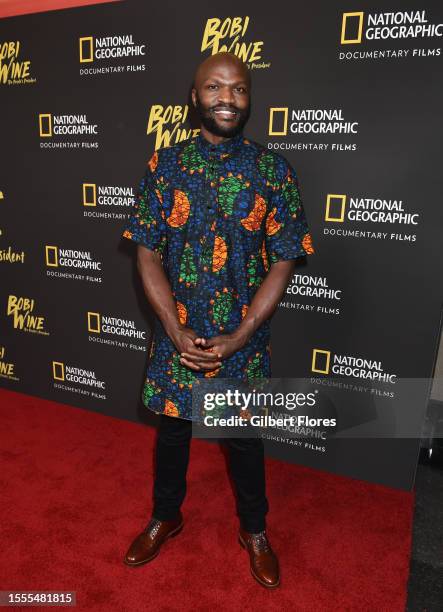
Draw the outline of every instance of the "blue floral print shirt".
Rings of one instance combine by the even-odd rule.
[[[247,138],[241,133],[215,146],[200,134],[193,138],[154,152],[141,181],[135,203],[123,232],[123,236],[160,254],[165,272],[170,282],[180,322],[193,329],[198,335],[206,338],[235,331],[245,316],[255,294],[272,264],[280,260],[294,259],[314,252],[295,172],[284,157]],[[270,318],[261,325],[243,348],[225,360],[216,371],[196,371],[181,364],[179,352],[166,333],[160,321],[156,317],[142,397],[144,405],[155,412],[192,420],[192,385],[196,378],[216,376],[246,380],[271,376],[270,343]]]

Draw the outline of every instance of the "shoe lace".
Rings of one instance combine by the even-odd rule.
[[[265,531],[262,531],[256,534],[251,534],[250,539],[253,549],[256,553],[261,552],[267,552],[270,548]]]
[[[144,531],[145,531],[145,533],[151,537],[155,537],[161,525],[161,521],[160,520],[152,517],[148,524]]]

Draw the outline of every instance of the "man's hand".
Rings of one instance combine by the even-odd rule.
[[[238,333],[232,333],[215,336],[208,339],[198,337],[194,337],[192,350],[186,350],[181,353],[182,357],[180,360],[183,364],[194,369],[199,369],[198,357],[203,353],[207,355],[213,355],[219,359],[224,360],[242,348],[246,342],[246,338]],[[219,367],[222,363],[218,361],[215,367]]]
[[[221,366],[220,357],[215,350],[208,351],[198,345],[200,341],[205,339],[199,338],[194,330],[182,325],[175,330],[170,335],[173,342],[181,354],[180,363],[195,370],[203,370],[208,371],[213,370]]]
[[[206,348],[210,348],[218,354],[222,360],[229,357],[241,349],[246,344],[247,338],[239,333],[235,332],[230,334],[223,334],[212,337],[208,339],[201,339],[201,344]]]

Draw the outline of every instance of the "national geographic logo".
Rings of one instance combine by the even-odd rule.
[[[345,194],[327,194],[325,205],[325,222],[329,224],[361,224],[367,227],[374,225],[406,225],[419,226],[419,214],[405,211],[403,200],[356,196],[349,196]],[[417,240],[417,234],[388,232],[377,232],[369,230],[358,230],[332,227],[328,225],[323,228],[324,235],[391,240],[413,243]]]
[[[99,185],[95,183],[82,183],[82,198],[81,203],[84,208],[83,213],[83,217],[113,219],[124,220],[128,218],[131,209],[135,202],[136,196],[132,187],[124,186]]]
[[[106,383],[98,378],[95,371],[88,369],[68,364],[58,361],[52,361],[52,375],[54,382],[54,388],[77,393],[84,395],[90,396],[96,399],[106,399],[104,392],[106,389]]]
[[[154,148],[157,150],[163,147],[168,147],[182,141],[198,135],[200,131],[199,129],[193,129],[184,127],[186,120],[187,122],[189,108],[188,105],[172,105],[164,106],[160,104],[151,106],[147,127],[147,134],[155,134],[155,143]]]
[[[134,42],[132,34],[125,34],[100,37],[88,36],[79,37],[79,60],[81,64],[86,64],[106,62],[106,66],[82,67],[79,75],[102,74],[132,72],[141,72],[146,70],[146,65],[143,63],[137,63],[112,65],[115,60],[123,60],[127,62],[131,59],[138,58],[144,58],[146,54],[146,43],[138,44]]]
[[[55,115],[48,113],[39,113],[39,134],[41,138],[48,138],[60,135],[73,135],[98,134],[98,124],[90,124],[85,114],[75,115]]]
[[[138,328],[133,320],[129,320],[118,317],[103,314],[98,312],[87,311],[87,330],[89,333],[89,341],[102,343],[123,348],[128,348],[139,351],[146,351],[145,343],[141,346],[126,342],[125,339],[133,341],[141,340],[146,341],[146,331]],[[118,338],[122,340],[114,339]]]
[[[311,372],[316,374],[341,376],[345,377],[366,379],[378,382],[396,384],[397,375],[385,372],[380,361],[365,358],[339,354],[332,351],[320,348],[314,348],[312,351]]]
[[[342,299],[342,290],[336,288],[330,287],[327,278],[323,276],[317,276],[306,274],[295,274],[286,289],[286,294],[289,300],[283,300],[279,303],[279,307],[323,314],[328,315],[340,315],[340,309],[338,305]],[[327,302],[325,304],[318,302]]]
[[[346,12],[342,14],[340,37],[340,45],[360,45],[365,43],[370,44],[378,41],[410,39],[417,40],[423,40],[443,37],[443,24],[436,24],[429,21],[424,10],[411,10],[406,11],[365,13],[361,11]],[[441,48],[436,48],[420,48],[365,50],[356,52],[350,51],[339,52],[339,59],[374,59],[418,57],[440,56]]]
[[[0,377],[10,380],[17,381],[21,380],[15,375],[15,363],[14,363],[6,359],[6,346],[0,346]]]
[[[35,333],[43,335],[49,335],[49,332],[45,330],[45,317],[35,313],[35,300],[27,297],[18,297],[14,295],[9,295],[7,301],[7,316],[12,317],[13,325],[14,329],[16,329],[31,333]]]
[[[91,274],[102,272],[102,262],[95,259],[89,251],[70,249],[66,249],[58,246],[50,245],[45,245],[45,261],[47,269],[47,276],[52,277],[61,277],[76,280],[85,280],[91,282],[97,282],[101,283],[101,277],[96,275],[91,276]],[[65,272],[70,269],[76,271],[76,273]],[[90,274],[80,274],[83,272],[88,272]]]
[[[39,113],[38,120],[39,135],[42,140],[40,143],[40,148],[98,148],[98,142],[85,140],[77,141],[61,141],[57,139],[60,137],[85,137],[98,135],[98,125],[89,121],[86,114],[71,114],[61,115],[49,113]],[[55,141],[48,142],[46,139],[55,139]]]
[[[357,147],[356,143],[318,142],[303,142],[304,138],[320,137],[324,140],[339,136],[357,136],[359,127],[359,122],[349,120],[344,116],[343,109],[294,109],[287,107],[270,107],[268,121],[268,136],[277,137],[278,141],[268,142],[268,149],[286,149],[325,151],[355,151]],[[301,141],[297,142],[288,142],[287,136],[291,137],[295,136]]]
[[[246,34],[250,21],[250,16],[243,17],[228,17],[223,20],[216,17],[207,19],[202,39],[201,50],[203,52],[209,49],[212,55],[223,51],[227,51],[236,55],[246,63],[251,70],[268,68],[271,66],[271,62],[258,61],[262,59],[263,41],[248,42],[243,40]]]
[[[20,50],[21,44],[19,40],[13,41],[0,42],[0,85],[25,85],[37,83],[37,79],[30,74],[31,70],[31,60],[27,58],[20,58]]]

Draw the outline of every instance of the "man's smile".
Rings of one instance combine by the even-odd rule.
[[[216,109],[212,111],[216,116],[221,118],[230,120],[235,118],[238,116],[238,112],[233,110],[225,109]]]

